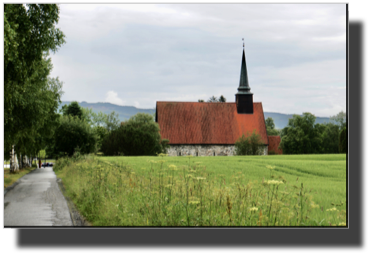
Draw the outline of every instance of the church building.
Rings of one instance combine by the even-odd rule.
[[[262,103],[260,102],[253,102],[253,93],[251,93],[248,81],[248,74],[246,64],[244,47],[243,50],[240,79],[238,91],[235,95],[235,102],[187,102],[157,101],[156,106],[156,117],[155,121],[159,124],[160,130],[161,138],[169,140],[170,147],[168,151],[169,156],[181,156],[185,155],[202,156],[230,156],[235,154],[235,143],[241,136],[254,131],[260,135],[264,143],[262,154],[267,155],[269,150],[280,153],[278,148],[280,141],[280,136],[268,136],[266,129]]]

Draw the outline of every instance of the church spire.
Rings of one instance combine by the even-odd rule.
[[[238,114],[252,114],[254,113],[253,108],[253,93],[250,92],[250,89],[248,81],[248,74],[246,64],[245,55],[244,42],[244,38],[243,40],[243,52],[241,69],[240,80],[239,84],[238,91],[235,95],[235,99],[237,111]]]
[[[244,44],[243,42],[243,48],[242,63],[241,68],[240,81],[238,89],[239,92],[243,91],[244,92],[249,92],[251,88],[249,86],[247,69],[246,64],[245,55]],[[244,38],[243,41],[244,42]]]

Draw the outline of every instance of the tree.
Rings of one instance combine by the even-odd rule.
[[[270,117],[268,117],[265,121],[266,126],[267,130],[270,129],[274,129],[275,127],[274,120]]]
[[[131,156],[144,155],[153,155],[164,152],[166,146],[168,142],[166,139],[161,141],[160,130],[158,124],[154,122],[153,116],[149,114],[139,113],[137,115],[133,116],[116,129],[112,130],[109,135],[104,138],[101,150],[106,155],[127,155]]]
[[[221,102],[226,102],[226,98],[222,95],[221,95],[218,101]]]
[[[56,130],[54,137],[54,141],[52,149],[50,154],[59,155],[57,156],[67,155],[71,156],[74,154],[75,150],[79,148],[81,153],[85,154],[95,152],[96,150],[97,137],[95,129],[92,129],[89,124],[82,120],[77,117],[74,117],[70,115],[63,115],[60,120],[60,124]]]
[[[346,113],[345,113],[342,111],[340,112],[336,115],[330,117],[330,119],[338,123],[340,127],[340,131],[341,130],[346,126]]]
[[[64,105],[62,108],[63,115],[69,116],[67,115],[69,115],[73,117],[77,117],[82,120],[84,118],[84,114],[82,108],[78,103],[77,101],[73,101],[67,106],[68,105]]]
[[[198,102],[204,102],[204,100],[202,99],[198,99]]]
[[[346,127],[344,127],[341,131],[339,135],[339,152],[342,153],[347,153],[347,136]]]
[[[33,141],[34,139],[31,134],[36,134],[44,125],[49,117],[46,113],[44,102],[42,100],[43,89],[49,84],[48,76],[52,68],[51,60],[48,58],[50,50],[55,53],[64,42],[64,34],[54,26],[58,23],[59,15],[59,9],[58,5],[48,4],[8,4],[4,6],[4,143],[9,149],[15,144],[17,149],[19,143],[25,146],[26,141]],[[50,129],[48,125],[46,129]]]
[[[293,118],[289,119],[288,125],[283,129],[282,129],[280,146],[285,154],[304,154],[321,153],[321,138],[320,134],[321,130],[317,128],[314,128],[314,125],[316,117],[310,113],[303,113],[302,117],[298,115],[293,115]]]
[[[339,153],[339,134],[340,134],[339,130],[339,126],[332,123],[328,123],[324,124],[316,124],[316,129],[320,126],[322,127],[321,131],[317,133],[321,134],[321,152],[324,153]]]
[[[274,120],[270,117],[268,117],[265,121],[266,126],[267,134],[268,135],[276,136],[279,135],[279,131],[275,129],[275,127]]]
[[[211,103],[219,102],[217,97],[213,96],[209,98],[208,102],[213,102]]]
[[[31,4],[26,5],[18,4],[8,4],[4,6],[4,119],[4,130],[6,139],[16,143],[18,133],[27,132],[33,129],[40,118],[41,114],[38,114],[34,108],[39,105],[37,101],[38,95],[45,83],[52,67],[48,55],[49,51],[55,52],[65,42],[63,33],[58,29],[55,28],[59,18],[59,9],[57,5],[53,5],[43,4],[39,5]]]
[[[236,153],[238,155],[258,155],[263,153],[263,141],[260,135],[254,130],[251,134],[247,133],[245,136],[244,134],[236,141],[235,145]]]

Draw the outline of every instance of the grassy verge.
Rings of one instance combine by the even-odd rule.
[[[346,226],[346,186],[345,155],[303,155],[299,156],[200,157],[87,157],[73,162],[68,159],[57,161],[54,169],[65,185],[68,195],[74,202],[81,213],[95,226]]]
[[[16,173],[12,173],[11,175],[9,168],[4,168],[4,188],[6,188],[9,186],[10,186],[20,178],[26,174],[30,172],[35,169],[35,167],[31,167],[29,168],[24,168],[20,170]]]

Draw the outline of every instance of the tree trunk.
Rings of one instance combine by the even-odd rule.
[[[14,149],[14,145],[12,145],[12,149],[10,153],[10,173],[14,173],[18,171],[17,156]]]

